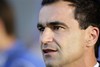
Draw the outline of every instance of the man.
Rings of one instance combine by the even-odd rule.
[[[34,64],[34,57],[30,56],[33,55],[27,51],[25,47],[25,44],[18,39],[15,35],[14,30],[14,20],[13,13],[10,7],[6,1],[7,0],[0,0],[0,67],[35,67]],[[37,62],[36,60],[35,62]]]
[[[91,0],[43,0],[42,2],[42,6],[43,6],[40,11],[39,18],[39,22],[37,26],[40,32],[41,48],[45,62],[47,67],[99,67],[99,64],[96,59],[95,54],[95,50],[98,48],[94,49],[97,45],[98,46],[99,41],[98,41],[99,36],[100,20],[100,9],[99,2]]]

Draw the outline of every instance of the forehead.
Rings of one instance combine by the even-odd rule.
[[[48,5],[43,6],[40,11],[39,18],[39,22],[43,23],[47,22],[51,22],[58,21],[65,22],[67,19],[67,21],[71,21],[75,20],[74,17],[74,13],[75,7],[69,5],[73,4],[69,2],[59,1],[61,2],[58,2]]]

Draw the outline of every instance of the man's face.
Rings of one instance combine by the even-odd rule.
[[[74,10],[75,8],[71,6],[68,5],[71,3],[67,2],[59,2],[49,5],[43,6],[43,7],[40,12],[39,17],[39,21],[38,28],[40,32],[41,49],[44,57],[45,62],[47,66],[53,66],[51,67],[61,66],[65,64],[69,64],[76,61],[81,60],[84,55],[83,56],[85,49],[85,44],[84,46],[85,36],[85,30],[81,30],[79,26],[79,24],[77,20],[75,20],[74,15]]]

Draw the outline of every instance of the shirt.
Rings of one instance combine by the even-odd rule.
[[[94,67],[99,67],[99,64],[98,61]]]
[[[25,46],[25,44],[21,41],[17,39],[14,43],[11,43],[15,46],[10,47],[12,48],[8,50],[3,52],[0,52],[0,67],[45,67],[45,64],[42,62],[41,61],[39,58],[39,57],[36,56],[29,52],[28,51]]]

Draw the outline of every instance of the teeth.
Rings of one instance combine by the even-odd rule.
[[[57,50],[48,49],[44,49],[43,52],[46,53],[52,52],[56,52]]]

